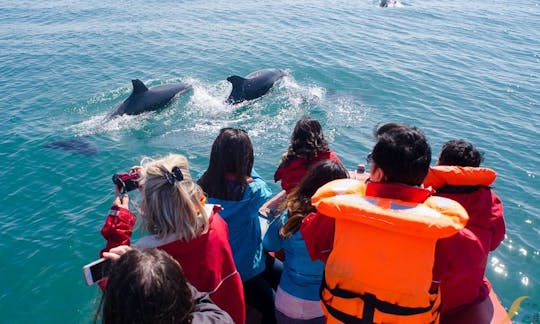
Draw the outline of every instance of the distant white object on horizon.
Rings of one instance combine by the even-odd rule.
[[[379,5],[381,7],[400,7],[401,5],[401,3],[397,0],[380,0]]]

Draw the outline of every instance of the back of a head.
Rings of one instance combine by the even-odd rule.
[[[162,177],[163,173],[163,170],[172,170],[172,168],[176,166],[179,167],[182,173],[183,179],[188,180],[192,180],[192,178],[189,169],[189,163],[186,157],[182,155],[178,154],[169,154],[162,158],[156,160],[149,158],[145,158],[140,162],[144,169],[145,175],[142,183],[143,185],[156,177]]]
[[[227,192],[227,178],[232,175],[239,184],[246,184],[246,178],[250,176],[253,167],[254,159],[254,155],[252,143],[248,135],[244,130],[235,128],[223,128],[213,143],[208,168],[198,182],[209,197],[224,199],[228,199]]]
[[[253,148],[251,141],[247,133],[243,130],[235,128],[222,128],[212,147],[209,169],[213,169],[216,168],[226,173],[232,173],[244,176],[249,176],[252,168],[254,159]],[[225,174],[220,175],[224,176]]]
[[[308,214],[317,210],[311,204],[311,198],[318,189],[325,184],[333,180],[347,178],[349,173],[342,164],[331,160],[324,160],[317,163],[308,170],[308,172],[297,186],[288,196],[282,208],[286,207],[289,212],[289,218],[280,230],[280,235],[287,238],[294,234],[299,229],[303,219]]]
[[[428,171],[431,160],[431,151],[430,146],[423,132],[417,128],[404,125],[398,127],[394,127],[382,133],[378,137],[377,142],[372,152],[372,158],[374,163],[384,171],[385,182],[393,182],[402,183],[415,186],[421,185]]]
[[[190,323],[194,306],[193,298],[185,277],[178,263],[165,252],[157,249],[145,250],[133,249],[122,255],[118,260],[113,263],[104,295],[103,306],[103,323]]]
[[[333,180],[340,179],[348,177],[348,172],[342,164],[331,160],[324,160],[317,163],[310,168],[295,190],[298,195],[309,199],[321,186]]]
[[[162,238],[172,234],[176,235],[180,239],[188,241],[196,237],[200,229],[198,227],[199,223],[198,216],[200,212],[205,216],[205,212],[198,199],[204,194],[198,185],[192,181],[188,168],[188,161],[184,156],[176,154],[170,154],[164,158],[143,162],[144,177],[141,183],[143,190],[142,226],[150,233]]]
[[[410,126],[404,123],[398,122],[390,122],[376,127],[373,133],[375,139],[376,139],[383,134],[389,131],[394,130],[401,128],[409,128]]]
[[[483,159],[482,153],[477,150],[470,142],[461,139],[459,140],[451,140],[445,143],[442,148],[439,156],[437,164],[440,165],[447,165],[469,167],[479,167]]]
[[[290,147],[288,154],[290,156],[300,156],[310,160],[320,152],[326,152],[329,150],[328,143],[324,137],[322,127],[318,120],[304,115],[302,118],[298,120],[292,133]]]

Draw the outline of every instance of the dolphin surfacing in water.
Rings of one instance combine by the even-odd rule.
[[[130,96],[109,113],[105,119],[106,121],[116,116],[123,115],[137,115],[145,112],[158,110],[167,104],[176,96],[183,93],[191,88],[191,85],[184,83],[176,83],[157,86],[148,89],[139,79],[132,80],[133,90]],[[58,149],[68,152],[74,152],[89,156],[98,154],[98,149],[96,145],[85,138],[77,138],[66,140],[60,140],[45,144],[44,147]]]
[[[251,73],[244,78],[236,75],[228,77],[227,79],[232,85],[232,90],[226,102],[230,104],[236,104],[248,100],[252,100],[260,97],[264,95],[272,88],[273,84],[284,76],[285,76],[285,72],[278,69],[263,69]]]
[[[191,88],[191,85],[184,83],[167,84],[154,87],[149,89],[138,79],[132,80],[133,90],[130,96],[126,99],[107,115],[107,119],[117,116],[126,114],[129,115],[137,115],[145,112],[158,110],[167,104],[176,96],[183,93]]]

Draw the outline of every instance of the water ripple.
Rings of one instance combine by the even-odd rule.
[[[377,1],[276,1],[272,2],[234,1],[138,1],[100,3],[59,0],[40,2],[22,0],[17,2],[2,1],[0,28],[0,109],[0,146],[2,190],[0,213],[0,254],[5,256],[4,278],[8,285],[0,294],[0,312],[15,322],[89,322],[97,291],[84,286],[79,268],[96,257],[104,242],[98,232],[112,197],[111,175],[138,163],[142,156],[161,155],[173,151],[188,155],[194,173],[206,168],[211,142],[221,127],[234,126],[247,129],[255,146],[257,171],[270,180],[280,153],[286,149],[293,124],[305,113],[320,119],[333,148],[350,168],[362,161],[373,144],[371,133],[376,124],[392,120],[414,124],[426,131],[435,155],[447,139],[468,138],[485,153],[485,165],[499,171],[494,188],[504,202],[507,225],[507,240],[493,253],[487,274],[506,306],[518,295],[531,295],[538,303],[539,234],[540,185],[538,144],[540,124],[540,12],[537,4],[518,5],[507,0],[482,3],[461,0],[432,2],[410,0],[391,8],[380,8]],[[104,115],[131,93],[130,79],[138,78],[151,85],[183,81],[193,83],[193,91],[159,112],[138,116],[126,116],[103,124]],[[225,77],[271,67],[286,69],[290,75],[275,86],[269,94],[259,100],[234,107],[223,103],[231,88]],[[49,141],[83,136],[99,148],[97,156],[82,156],[42,147]],[[532,304],[525,307],[517,323],[534,310]]]

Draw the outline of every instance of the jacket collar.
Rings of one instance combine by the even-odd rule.
[[[405,184],[397,183],[369,182],[366,188],[366,196],[370,196],[382,198],[393,199],[417,203],[421,203],[425,201],[425,200],[435,192],[430,188],[424,188],[406,185]]]

